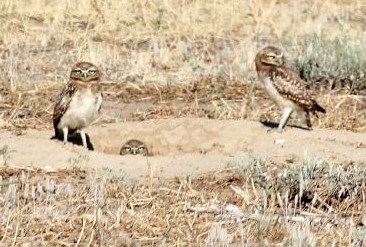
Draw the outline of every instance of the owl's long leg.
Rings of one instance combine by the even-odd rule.
[[[66,144],[68,139],[68,127],[64,127],[63,129],[62,127],[63,135],[63,144]]]
[[[283,110],[283,111],[280,122],[278,128],[278,130],[283,130],[283,129],[286,125],[290,117],[292,112],[293,112],[293,109],[289,107],[285,107]]]
[[[306,111],[306,123],[308,128],[311,129],[312,129],[312,125],[309,111]]]
[[[308,111],[301,111],[303,112],[298,112],[299,117],[301,121],[301,127],[302,127],[306,128],[307,127],[310,130],[312,130],[312,125],[310,116],[310,112]],[[306,125],[306,127],[304,126]]]
[[[82,141],[83,146],[87,149],[88,149],[87,144],[85,131],[84,130],[80,130],[80,134]]]

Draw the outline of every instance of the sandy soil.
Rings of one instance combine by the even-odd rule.
[[[290,127],[283,133],[267,132],[268,128],[258,122],[233,120],[213,120],[193,118],[156,120],[99,125],[88,128],[87,132],[94,147],[95,151],[86,151],[81,146],[70,144],[65,146],[59,141],[49,139],[54,133],[50,130],[34,130],[30,129],[21,135],[4,131],[0,132],[0,148],[7,144],[10,150],[1,157],[8,165],[17,166],[34,166],[49,169],[54,169],[75,166],[86,168],[108,168],[124,173],[128,179],[136,180],[146,177],[153,172],[155,177],[169,177],[187,175],[193,175],[213,170],[224,169],[231,164],[239,165],[249,161],[250,156],[273,160],[275,162],[300,162],[305,157],[316,157],[338,162],[347,161],[362,161],[366,156],[366,134],[335,130],[317,129],[310,131]],[[132,138],[141,139],[146,143],[153,155],[148,157],[136,156],[119,156],[119,149],[124,142]]]

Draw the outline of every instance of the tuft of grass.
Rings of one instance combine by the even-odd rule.
[[[346,34],[341,34],[333,38],[315,35],[307,37],[300,41],[298,43],[296,47],[298,55],[292,61],[293,67],[298,70],[302,79],[304,79],[307,84],[323,84],[328,81],[329,85],[328,89],[337,88],[345,88],[349,93],[356,94],[366,89],[366,59],[364,55],[366,52],[366,48],[363,41],[358,39],[351,39]]]
[[[218,223],[216,223],[211,226],[207,235],[207,237],[205,241],[206,243],[206,247],[210,247],[219,246],[226,247],[230,246],[230,243],[232,243],[233,239],[232,235],[228,233],[226,229],[222,227],[223,226]]]
[[[5,166],[7,164],[7,160],[10,158],[10,154],[16,152],[15,150],[11,150],[8,145],[4,145],[0,150],[0,166]]]
[[[102,167],[103,175],[106,179],[110,180],[111,183],[117,183],[115,184],[124,183],[126,180],[127,175],[126,172],[122,169],[113,169],[106,167]]]
[[[87,155],[89,154],[77,154],[76,156],[68,158],[68,164],[69,162],[72,166],[76,166],[84,163],[88,163],[90,159],[91,158]]]
[[[267,193],[276,195],[278,197],[278,204],[282,203],[282,199],[288,201],[293,201],[307,207],[313,207],[315,204],[322,205],[328,210],[333,211],[342,203],[352,201],[363,196],[362,192],[365,188],[366,180],[366,172],[363,168],[363,164],[353,164],[347,165],[335,163],[330,163],[320,159],[312,158],[305,158],[300,166],[287,165],[279,171],[274,171],[268,167],[270,163],[254,157],[248,162],[239,166],[244,176],[250,179],[260,188],[264,189]]]
[[[289,226],[289,236],[287,241],[285,245],[283,246],[287,246],[289,247],[293,246],[302,247],[315,247],[317,242],[315,234],[310,230],[310,225],[309,223],[298,226]]]

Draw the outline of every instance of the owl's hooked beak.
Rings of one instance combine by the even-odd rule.
[[[138,148],[134,147],[132,147],[132,150],[131,148],[133,155],[139,154],[138,153]]]
[[[278,64],[283,65],[284,63],[284,56],[283,51],[282,53],[276,56],[276,61],[277,59]]]
[[[82,76],[85,80],[86,79],[88,75],[89,74],[85,71],[82,72]]]

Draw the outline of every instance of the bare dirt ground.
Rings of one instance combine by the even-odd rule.
[[[299,242],[317,243],[322,246],[338,243],[342,246],[362,242],[366,230],[363,211],[365,186],[364,159],[366,155],[366,134],[342,130],[314,128],[313,132],[289,126],[284,133],[268,132],[268,128],[258,121],[242,120],[218,120],[199,118],[169,118],[137,122],[99,123],[90,127],[87,132],[95,151],[87,151],[83,147],[49,139],[54,133],[49,129],[27,129],[0,132],[0,160],[3,165],[0,170],[0,191],[3,195],[1,202],[4,208],[2,235],[3,247],[16,242],[24,246],[66,246],[94,244],[105,246],[269,246],[275,245],[298,246]],[[131,138],[143,139],[153,156],[122,156],[118,154],[122,143]]]
[[[134,84],[127,82],[108,83],[104,85],[104,101],[100,118],[87,131],[95,151],[85,151],[79,146],[70,144],[63,146],[61,142],[49,139],[54,135],[51,125],[53,100],[61,85],[48,85],[35,91],[12,92],[4,89],[2,93],[5,103],[1,105],[3,119],[0,140],[0,147],[8,146],[7,164],[19,166],[35,166],[50,169],[78,166],[85,168],[107,168],[120,169],[133,179],[137,179],[151,172],[153,166],[155,177],[169,177],[191,175],[224,168],[237,160],[244,162],[251,157],[262,158],[276,163],[289,162],[300,164],[305,157],[313,157],[332,162],[361,161],[365,158],[365,135],[366,118],[362,111],[366,104],[364,95],[350,95],[338,90],[326,90],[320,87],[317,99],[327,110],[327,114],[313,117],[314,130],[310,131],[299,128],[295,116],[290,120],[288,128],[282,133],[267,133],[271,128],[265,124],[279,121],[279,111],[254,84],[246,83],[238,79],[229,80],[225,78],[205,78],[193,83],[181,85]],[[146,157],[119,156],[119,151],[123,143],[130,139],[139,139],[146,143],[152,156]]]
[[[82,147],[71,144],[64,145],[59,141],[49,139],[54,133],[49,130],[28,130],[20,136],[15,135],[10,132],[0,132],[0,146],[8,145],[9,153],[7,164],[18,166],[36,166],[48,169],[53,169],[79,166],[85,169],[90,168],[109,168],[123,170],[131,179],[139,179],[150,174],[149,165],[153,166],[157,177],[169,177],[191,175],[196,175],[210,171],[223,169],[235,161],[246,162],[250,155],[278,163],[295,162],[301,162],[306,157],[313,157],[339,163],[350,161],[363,161],[366,156],[366,133],[353,133],[349,131],[318,129],[311,131],[290,127],[282,133],[268,133],[269,128],[259,122],[244,120],[212,120],[197,118],[180,118],[182,119],[149,120],[141,122],[125,122],[92,126],[87,130],[95,151],[85,151]],[[119,156],[119,150],[124,142],[134,138],[144,141],[153,155],[148,157],[136,156]]]

